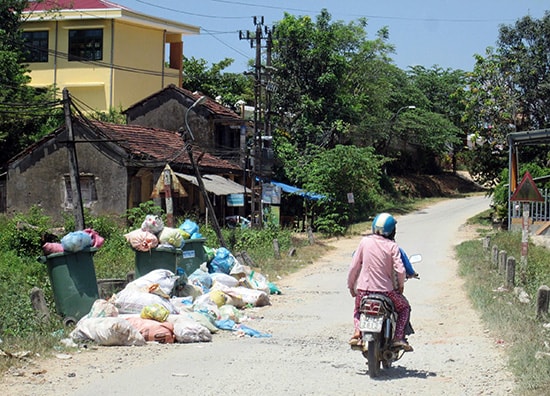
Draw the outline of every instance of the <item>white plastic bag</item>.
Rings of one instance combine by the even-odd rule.
[[[170,301],[156,294],[149,293],[138,289],[127,287],[113,296],[112,299],[120,314],[135,313],[140,314],[144,307],[155,304],[159,304],[165,307],[171,313],[177,314],[179,311]]]
[[[269,296],[266,292],[260,290],[252,289],[245,287],[239,286],[239,287],[224,289],[224,292],[231,297],[243,301],[245,305],[251,305],[257,307],[259,307],[271,304]]]
[[[235,287],[239,285],[239,281],[234,277],[230,275],[223,273],[212,273],[210,275],[213,282],[218,282],[226,286],[231,287]]]
[[[114,317],[118,316],[118,310],[115,305],[111,302],[104,299],[97,299],[93,304],[87,316],[88,318],[97,317]]]
[[[70,334],[71,339],[76,342],[79,341],[93,341],[100,345],[107,346],[138,346],[145,345],[146,341],[143,337],[128,321],[123,318],[117,317],[110,317],[90,318],[84,317],[78,322],[76,327]]]
[[[174,327],[174,333],[176,341],[180,343],[209,342],[212,341],[212,334],[208,328],[197,322],[187,316],[181,315],[170,315],[168,318],[168,322],[172,323]]]
[[[160,233],[164,227],[164,225],[163,221],[161,217],[156,215],[147,215],[141,226],[142,231],[147,231],[151,233],[156,234]]]
[[[154,284],[158,284],[161,289],[165,294],[170,295],[175,284],[175,283],[179,277],[169,270],[163,269],[155,269],[129,283],[126,287],[129,288],[141,289],[142,290]]]

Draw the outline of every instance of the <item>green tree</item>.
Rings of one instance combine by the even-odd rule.
[[[54,89],[44,89],[38,90],[27,85],[31,80],[25,63],[26,46],[21,33],[22,13],[29,2],[20,0],[14,1],[0,0],[0,63],[2,67],[2,73],[0,73],[0,166],[4,165],[10,158],[27,146],[37,140],[57,126],[62,119],[62,111],[54,97]]]
[[[303,188],[307,191],[314,191],[327,197],[320,201],[318,218],[315,224],[318,230],[332,234],[340,234],[344,232],[350,221],[363,220],[377,211],[382,205],[382,191],[380,187],[380,180],[382,175],[381,168],[384,162],[383,156],[375,154],[373,147],[361,148],[354,146],[335,145],[335,147],[324,151],[314,158],[308,166],[307,171],[304,175],[304,181]],[[348,193],[353,193],[355,203],[353,205],[348,202]]]
[[[365,40],[350,61],[350,69],[346,84],[352,95],[352,99],[349,104],[354,110],[356,122],[352,123],[349,142],[361,146],[374,146],[380,151],[384,150],[385,144],[390,136],[390,129],[392,117],[399,108],[407,104],[411,94],[409,89],[410,85],[407,76],[403,71],[393,64],[389,55],[393,51],[393,47],[387,43],[389,31],[385,28],[380,30],[375,40]]]
[[[527,16],[520,19],[513,25],[504,25],[500,27],[497,48],[488,47],[485,57],[476,55],[476,64],[470,77],[469,88],[465,97],[466,105],[464,119],[469,126],[470,139],[478,143],[470,153],[469,168],[478,181],[493,183],[500,179],[501,170],[507,166],[507,135],[512,132],[549,128],[550,122],[550,59],[547,55],[550,38],[550,12],[546,12],[540,20]],[[543,167],[547,159],[547,147],[530,147],[522,150],[521,162],[532,162]]]
[[[438,171],[443,165],[452,165],[453,170],[456,170],[455,153],[461,151],[466,140],[466,134],[462,119],[464,108],[463,97],[466,84],[466,72],[459,70],[443,69],[437,66],[426,68],[422,66],[415,66],[408,69],[408,80],[411,87],[406,91],[407,97],[401,99],[401,104],[405,100],[409,100],[408,105],[415,105],[417,110],[404,113],[395,124],[395,133],[402,142],[413,144],[420,149],[422,155],[404,165],[410,169],[417,169],[430,172]],[[428,159],[435,159],[438,161],[424,162]],[[421,158],[425,161],[417,161]]]
[[[275,69],[274,78],[279,90],[272,96],[273,108],[277,114],[274,118],[279,126],[291,139],[300,154],[307,154],[307,149],[314,146],[329,148],[343,142],[349,134],[351,126],[359,124],[364,114],[369,112],[364,107],[370,99],[366,91],[361,92],[362,85],[356,84],[360,77],[354,75],[354,67],[360,63],[354,58],[360,54],[362,59],[378,57],[392,48],[383,46],[383,38],[375,44],[366,41],[366,20],[345,24],[341,21],[331,22],[331,15],[323,9],[315,22],[308,16],[296,17],[288,14],[278,23],[273,48],[272,64]],[[366,68],[361,68],[362,76],[366,75]]]
[[[254,83],[251,78],[242,74],[234,73],[222,72],[233,63],[233,59],[227,58],[217,63],[208,68],[207,61],[203,59],[189,58],[184,57],[183,64],[183,87],[191,91],[198,91],[213,98],[219,98],[221,103],[226,106],[233,108],[238,101],[243,101],[249,104],[254,104]],[[241,110],[237,108],[234,110]]]

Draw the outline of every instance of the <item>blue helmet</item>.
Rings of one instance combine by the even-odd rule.
[[[372,223],[372,232],[375,234],[381,235],[385,237],[390,237],[395,231],[397,222],[393,216],[387,213],[379,213],[374,219]]]

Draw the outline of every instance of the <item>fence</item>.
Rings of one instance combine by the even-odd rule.
[[[486,251],[491,250],[491,264],[499,271],[497,272],[505,277],[506,290],[515,290],[516,282],[516,261],[514,257],[508,257],[507,252],[503,250],[499,250],[497,245],[490,247],[490,237],[485,237],[483,241],[483,246]],[[543,285],[539,287],[537,292],[536,307],[536,314],[539,319],[543,314],[547,314],[549,310],[550,298],[550,287]],[[518,291],[518,297],[521,302],[524,297],[520,291]],[[524,272],[520,270],[520,276],[524,276]]]
[[[540,202],[529,202],[530,212],[530,218],[534,221],[550,221],[550,189],[543,189],[538,191],[540,191],[544,201]],[[518,205],[512,204],[510,210],[510,217],[513,219],[519,219],[523,217],[523,212],[522,205]]]

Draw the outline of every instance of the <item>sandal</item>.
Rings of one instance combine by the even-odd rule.
[[[352,346],[356,345],[360,345],[361,341],[361,335],[354,334],[351,339],[348,341],[349,345],[353,345]]]
[[[402,348],[405,352],[411,352],[414,350],[413,348],[407,341],[403,340],[396,340],[392,342],[392,347],[398,348]]]

